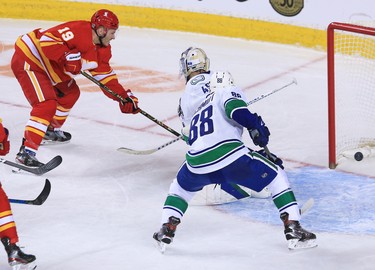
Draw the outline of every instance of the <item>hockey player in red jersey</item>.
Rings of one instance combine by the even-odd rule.
[[[8,256],[8,261],[11,266],[23,265],[28,267],[22,269],[35,269],[34,261],[36,256],[23,253],[21,249],[15,244],[19,241],[17,231],[9,201],[7,196],[2,187],[0,182],[0,237],[1,241],[4,246]],[[3,156],[9,153],[10,148],[10,144],[8,138],[9,133],[7,129],[3,127],[2,122],[0,118],[0,155]]]
[[[110,43],[114,38],[119,25],[118,17],[111,11],[103,9],[98,11],[92,16],[91,21],[71,21],[58,25],[46,30],[37,29],[19,37],[15,44],[15,51],[11,63],[11,67],[15,76],[19,82],[26,97],[32,108],[29,119],[26,125],[22,145],[15,161],[28,166],[37,167],[43,164],[36,157],[37,151],[42,142],[57,142],[61,143],[68,142],[71,138],[71,134],[60,129],[66,120],[70,111],[80,96],[80,89],[73,78],[83,70],[89,71],[93,77],[130,102],[124,102],[103,91],[108,97],[119,102],[121,113],[139,113],[138,100],[129,89],[127,90],[120,84],[115,73],[109,63],[112,56]]]

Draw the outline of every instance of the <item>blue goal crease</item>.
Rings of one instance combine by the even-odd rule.
[[[301,222],[303,226],[312,231],[358,234],[375,234],[375,182],[373,178],[312,166],[308,166],[292,170],[287,172],[289,180],[300,207],[311,197],[315,200],[314,206],[303,216]],[[238,216],[254,221],[267,223],[273,225],[280,225],[281,223],[278,212],[271,199],[262,199],[246,198],[232,203],[215,206],[216,208],[229,214]]]

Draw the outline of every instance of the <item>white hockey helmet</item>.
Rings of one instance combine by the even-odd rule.
[[[233,78],[230,72],[226,71],[217,71],[213,73],[210,80],[210,89],[211,91],[215,91],[219,88],[232,87],[235,85],[234,82]]]
[[[202,70],[207,72],[209,70],[210,62],[210,61],[206,54],[202,49],[193,47],[189,47],[188,49],[184,51],[181,55],[180,62],[180,75],[184,75],[186,79],[191,73],[195,71]]]

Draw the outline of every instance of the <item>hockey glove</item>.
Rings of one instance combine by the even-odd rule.
[[[4,156],[9,153],[10,147],[10,143],[8,139],[9,132],[6,128],[5,129],[1,123],[0,124],[0,155],[3,156]]]
[[[283,161],[278,157],[274,154],[273,153],[267,154],[265,150],[264,149],[260,149],[262,150],[255,151],[265,157],[283,169],[284,169],[283,165]]]
[[[138,106],[138,98],[134,96],[130,89],[129,89],[124,92],[120,95],[127,101],[119,101],[119,104],[121,112],[129,114],[130,113],[135,114],[139,112],[140,112],[140,110]]]
[[[64,62],[65,70],[68,72],[74,75],[78,75],[80,72],[82,67],[81,56],[80,52],[76,50],[73,50],[65,54],[65,64]]]
[[[264,147],[268,144],[270,133],[268,128],[264,123],[261,117],[256,114],[257,119],[253,129],[248,129],[250,136],[254,144],[260,146],[260,147]]]

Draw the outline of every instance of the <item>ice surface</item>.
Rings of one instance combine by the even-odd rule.
[[[348,159],[335,171],[327,170],[327,90],[325,53],[296,47],[176,32],[122,27],[113,43],[113,67],[118,71],[121,82],[139,98],[142,109],[179,132],[180,126],[176,112],[178,99],[184,84],[178,80],[178,62],[180,53],[190,46],[203,47],[210,58],[212,69],[228,69],[250,100],[284,85],[296,78],[298,83],[260,101],[249,108],[261,115],[271,131],[269,148],[285,160],[286,169],[297,197],[302,203],[312,196],[316,204],[302,219],[303,226],[317,233],[319,246],[315,249],[293,252],[288,250],[277,212],[270,200],[248,199],[219,206],[190,206],[178,230],[174,241],[163,256],[156,247],[151,235],[159,228],[162,206],[170,184],[184,158],[186,146],[183,142],[177,142],[151,155],[145,156],[129,155],[115,151],[119,146],[142,150],[155,148],[173,139],[173,135],[143,116],[121,114],[116,103],[97,91],[97,87],[80,76],[78,81],[82,88],[81,96],[64,127],[73,137],[71,143],[61,146],[40,147],[38,158],[43,162],[58,154],[63,155],[63,163],[55,170],[42,177],[23,174],[12,174],[8,165],[0,166],[1,181],[10,198],[32,199],[39,193],[46,177],[52,182],[51,195],[43,206],[12,205],[22,245],[37,256],[38,269],[58,270],[105,269],[174,269],[194,270],[247,269],[374,269],[375,229],[375,179],[374,158],[369,158],[359,162]],[[12,161],[20,145],[24,127],[30,112],[30,107],[9,68],[12,51],[11,46],[19,35],[38,27],[53,26],[54,22],[43,22],[2,19],[0,31],[2,50],[0,61],[0,99],[1,117],[11,133],[11,152],[6,158]],[[0,269],[7,269],[5,252],[0,252]],[[251,145],[250,138],[244,140]]]

